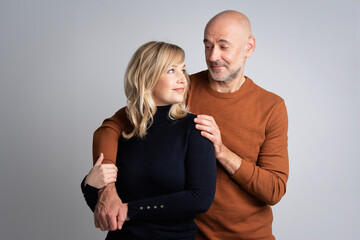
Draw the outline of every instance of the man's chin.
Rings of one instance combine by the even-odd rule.
[[[222,82],[227,81],[227,77],[225,76],[224,75],[224,74],[214,72],[211,70],[209,71],[211,76],[213,80]]]

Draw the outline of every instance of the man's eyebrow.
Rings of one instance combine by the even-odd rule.
[[[224,39],[220,39],[216,42],[223,43],[231,44],[228,40]],[[203,41],[205,43],[211,43],[211,41],[205,38]]]
[[[231,44],[228,40],[224,39],[220,39],[216,42],[228,43],[226,44]]]

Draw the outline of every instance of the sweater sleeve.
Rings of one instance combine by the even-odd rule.
[[[85,180],[87,176],[85,176],[81,183],[81,189],[84,197],[87,204],[93,212],[94,212],[96,204],[97,204],[98,196],[98,191],[100,190],[87,184],[88,185],[84,186]]]
[[[282,100],[274,109],[268,121],[265,132],[265,139],[260,149],[256,166],[244,158],[240,167],[232,177],[241,187],[251,194],[268,204],[273,205],[279,202],[286,191],[286,186],[289,170],[289,165],[287,145],[287,140],[288,120],[287,113],[284,101]]]
[[[110,118],[105,119],[101,126],[94,132],[93,139],[93,163],[94,165],[101,152],[104,156],[103,164],[107,164],[111,163],[116,164],[116,159],[118,143],[118,140],[123,130],[122,125],[123,120],[121,119],[120,114],[121,109]]]
[[[151,198],[138,200],[128,203],[128,213],[130,220],[177,220],[192,217],[201,212],[207,211],[213,200],[215,192],[216,182],[216,163],[214,151],[212,143],[208,140],[202,137],[199,131],[194,128],[191,131],[189,138],[186,157],[186,188],[184,191],[176,192]]]

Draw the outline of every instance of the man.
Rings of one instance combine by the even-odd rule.
[[[214,201],[208,212],[198,215],[196,221],[198,228],[197,239],[275,239],[272,233],[272,211],[270,206],[278,203],[285,193],[288,176],[287,127],[287,114],[284,102],[280,97],[259,87],[250,79],[243,74],[246,60],[251,56],[255,48],[255,39],[251,34],[251,29],[248,17],[236,11],[224,11],[212,18],[206,26],[204,33],[205,54],[208,70],[191,75],[191,87],[188,100],[189,111],[199,114],[195,120],[196,128],[200,130],[202,135],[212,141],[218,163],[217,180],[217,187]],[[120,200],[116,193],[115,187],[113,183],[99,193],[99,199],[95,212],[95,224],[103,230],[111,230],[120,229],[125,219],[119,206]],[[108,162],[115,162],[118,137],[123,129],[121,117],[115,114],[112,118],[105,120],[103,124],[94,134],[94,158],[103,152]]]

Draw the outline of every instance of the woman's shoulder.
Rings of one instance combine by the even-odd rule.
[[[187,125],[190,126],[195,126],[195,124],[194,120],[196,117],[197,116],[193,114],[189,112],[188,112],[185,117],[184,117],[176,120],[182,122]]]
[[[188,112],[186,115],[181,118],[175,119],[169,122],[171,125],[177,129],[182,132],[185,131],[189,133],[196,129],[195,128],[195,124],[194,120],[196,117],[197,116],[193,114]]]
[[[195,124],[194,119],[198,116],[192,113],[188,113],[184,119],[186,122],[186,126],[188,133],[188,144],[189,144],[193,146],[197,146],[197,150],[202,150],[206,149],[207,153],[211,156],[214,155],[214,150],[212,142],[201,134],[201,130],[199,130],[195,127],[196,123]]]
[[[191,119],[191,120],[195,119],[197,115],[194,114],[190,112],[188,112],[186,116],[186,118]]]
[[[195,124],[194,119],[198,116],[194,114],[189,112],[183,119],[185,121],[186,125],[187,128],[190,134],[191,137],[201,141],[205,141],[208,140],[201,135],[201,131],[195,128],[196,122]]]

